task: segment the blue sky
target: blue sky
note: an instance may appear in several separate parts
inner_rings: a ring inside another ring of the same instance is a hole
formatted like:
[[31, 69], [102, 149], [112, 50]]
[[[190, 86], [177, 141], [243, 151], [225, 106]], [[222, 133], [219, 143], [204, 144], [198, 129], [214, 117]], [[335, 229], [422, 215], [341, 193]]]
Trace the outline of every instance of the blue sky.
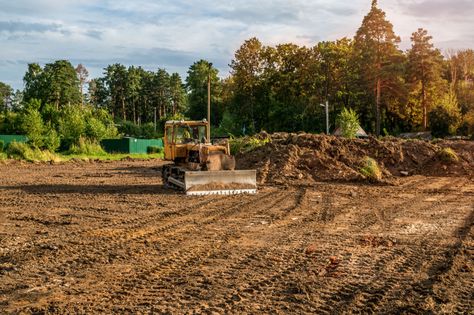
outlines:
[[[17, 88], [23, 88], [22, 78], [29, 62], [37, 62], [43, 65], [58, 59], [68, 59], [75, 65], [82, 62], [93, 77], [101, 76], [103, 67], [118, 62], [127, 65], [140, 65], [149, 70], [155, 70], [160, 67], [185, 76], [188, 68], [193, 62], [202, 58], [209, 60], [218, 67], [223, 77], [228, 76], [228, 66], [235, 51], [245, 39], [255, 36], [268, 46], [288, 42], [309, 46], [323, 40], [334, 40], [345, 36], [353, 37], [363, 18], [370, 8], [371, 0], [336, 1], [332, 0], [294, 1], [268, 0], [251, 1], [247, 0], [224, 1], [198, 0], [190, 1], [172, 0], [127, 0], [70, 0], [0, 0], [0, 80]], [[388, 19], [393, 23], [396, 33], [402, 37], [401, 49], [407, 49], [410, 45], [410, 34], [420, 27], [426, 28], [433, 37], [435, 45], [446, 53], [451, 49], [474, 48], [474, 0], [379, 0], [379, 7], [386, 11]]]

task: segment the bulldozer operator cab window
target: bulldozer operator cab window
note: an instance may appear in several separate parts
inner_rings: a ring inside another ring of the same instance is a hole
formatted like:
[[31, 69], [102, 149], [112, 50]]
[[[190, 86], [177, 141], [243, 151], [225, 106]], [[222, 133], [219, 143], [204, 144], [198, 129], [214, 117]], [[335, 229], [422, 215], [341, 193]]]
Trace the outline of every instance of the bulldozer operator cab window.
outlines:
[[166, 137], [167, 143], [172, 143], [172, 132], [173, 128], [171, 127], [167, 127], [166, 130]]
[[206, 131], [206, 127], [204, 126], [176, 126], [175, 133], [175, 143], [178, 144], [182, 144], [192, 142], [205, 142]]

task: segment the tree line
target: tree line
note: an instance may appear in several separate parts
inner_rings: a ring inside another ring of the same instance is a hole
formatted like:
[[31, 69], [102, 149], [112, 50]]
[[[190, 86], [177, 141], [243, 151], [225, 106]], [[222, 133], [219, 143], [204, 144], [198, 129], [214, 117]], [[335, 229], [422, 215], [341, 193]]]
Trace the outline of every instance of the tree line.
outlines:
[[209, 61], [200, 60], [191, 65], [184, 82], [178, 73], [169, 73], [164, 69], [149, 71], [139, 67], [114, 64], [106, 67], [101, 77], [89, 80], [87, 70], [82, 64], [74, 68], [69, 61], [60, 60], [42, 67], [37, 64], [30, 64], [24, 77], [24, 90], [15, 92], [5, 84], [0, 84], [1, 105], [14, 111], [20, 109], [34, 100], [38, 101], [40, 113], [45, 107], [59, 111], [74, 104], [107, 111], [122, 132], [133, 134], [140, 128], [154, 129], [167, 119], [201, 119], [207, 117], [207, 81], [211, 80], [211, 122], [216, 133], [240, 135], [261, 131], [297, 131], [320, 132], [325, 130], [324, 110], [319, 104], [329, 101], [332, 130], [336, 126], [336, 116], [346, 108], [357, 112], [362, 126], [366, 131], [379, 135], [428, 130], [439, 136], [474, 133], [474, 50], [449, 51], [446, 57], [432, 44], [432, 37], [422, 28], [412, 33], [410, 50], [403, 51], [399, 49], [400, 39], [393, 31], [393, 26], [374, 0], [369, 12], [364, 18], [354, 37], [320, 42], [312, 47], [299, 46], [291, 43], [265, 47], [256, 37], [246, 40], [236, 52], [230, 63], [231, 74], [222, 80], [218, 71]]

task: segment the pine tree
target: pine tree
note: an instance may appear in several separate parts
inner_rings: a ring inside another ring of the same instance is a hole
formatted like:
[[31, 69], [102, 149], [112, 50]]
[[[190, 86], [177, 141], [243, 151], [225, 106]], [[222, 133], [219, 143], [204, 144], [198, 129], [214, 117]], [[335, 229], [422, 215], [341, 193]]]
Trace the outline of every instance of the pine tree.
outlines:
[[382, 100], [385, 89], [394, 94], [399, 87], [401, 73], [399, 68], [401, 56], [398, 46], [400, 39], [393, 31], [393, 26], [386, 18], [386, 13], [377, 7], [377, 0], [373, 0], [370, 12], [364, 18], [361, 26], [356, 33], [354, 40], [354, 48], [361, 76], [370, 89], [374, 91], [375, 101], [375, 130], [377, 135], [380, 135], [382, 114]]
[[431, 41], [432, 38], [425, 29], [420, 28], [415, 32], [411, 36], [412, 46], [408, 53], [408, 63], [409, 81], [411, 85], [412, 94], [416, 99], [417, 103], [421, 106], [422, 118], [422, 126], [425, 131], [428, 126], [428, 113], [435, 104], [436, 100], [442, 95], [442, 87], [444, 84], [441, 77], [442, 57], [438, 49], [435, 49]]

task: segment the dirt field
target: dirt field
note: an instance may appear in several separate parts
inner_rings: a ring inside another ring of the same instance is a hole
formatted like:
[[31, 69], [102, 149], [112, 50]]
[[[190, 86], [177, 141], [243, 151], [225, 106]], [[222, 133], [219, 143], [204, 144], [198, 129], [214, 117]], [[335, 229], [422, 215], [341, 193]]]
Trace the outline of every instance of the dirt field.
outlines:
[[418, 175], [402, 178], [394, 185], [366, 185], [362, 183], [340, 183], [322, 182], [304, 186], [260, 186], [258, 195], [189, 197], [162, 188], [157, 161], [124, 161], [111, 163], [29, 164], [0, 165], [0, 313], [230, 313], [234, 314], [277, 313], [470, 313], [474, 308], [474, 182], [468, 177], [428, 177]]

